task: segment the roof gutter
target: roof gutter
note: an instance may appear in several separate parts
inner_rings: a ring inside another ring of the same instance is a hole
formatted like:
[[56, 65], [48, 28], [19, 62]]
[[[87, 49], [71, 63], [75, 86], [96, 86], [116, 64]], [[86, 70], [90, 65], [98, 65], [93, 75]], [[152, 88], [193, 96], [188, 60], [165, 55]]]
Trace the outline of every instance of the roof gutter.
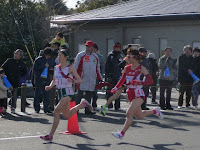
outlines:
[[111, 22], [130, 21], [131, 18], [131, 21], [154, 21], [175, 20], [192, 19], [200, 19], [200, 13], [189, 13], [187, 14], [176, 14], [162, 15], [158, 15], [140, 16], [135, 16], [127, 17], [119, 18], [121, 17], [111, 18], [100, 18], [84, 19], [80, 19], [68, 20], [63, 18], [61, 19], [51, 20], [51, 24], [52, 23], [60, 25], [73, 24], [78, 24], [88, 22], [93, 23], [97, 23], [102, 22], [100, 23], [107, 22]]

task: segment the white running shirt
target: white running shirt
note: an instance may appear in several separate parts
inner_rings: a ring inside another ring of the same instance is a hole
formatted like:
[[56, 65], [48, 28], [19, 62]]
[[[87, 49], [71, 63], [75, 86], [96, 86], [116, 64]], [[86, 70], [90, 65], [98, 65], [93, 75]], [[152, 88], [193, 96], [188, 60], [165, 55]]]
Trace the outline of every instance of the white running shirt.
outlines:
[[[55, 75], [55, 79], [56, 83], [55, 83], [57, 88], [59, 89], [64, 88], [71, 88], [72, 90], [72, 83], [67, 81], [67, 79], [63, 77], [60, 71], [59, 66], [56, 66], [54, 73]], [[72, 75], [68, 75], [70, 66], [65, 67], [67, 68], [62, 69], [62, 70], [64, 74], [70, 76], [68, 77], [73, 78], [73, 76]]]

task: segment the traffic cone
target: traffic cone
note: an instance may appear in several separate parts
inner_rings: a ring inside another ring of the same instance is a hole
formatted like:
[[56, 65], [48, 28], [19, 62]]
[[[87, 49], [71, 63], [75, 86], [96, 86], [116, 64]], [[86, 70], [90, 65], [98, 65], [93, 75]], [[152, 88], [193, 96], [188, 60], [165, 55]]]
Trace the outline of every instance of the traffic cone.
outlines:
[[192, 77], [194, 81], [194, 84], [198, 83], [200, 80], [191, 70], [190, 74]]
[[167, 77], [171, 76], [170, 75], [169, 67], [167, 66], [164, 72], [164, 76]]
[[11, 83], [10, 83], [5, 75], [3, 77], [4, 82], [6, 87], [8, 88], [12, 87]]
[[48, 72], [48, 67], [46, 67], [43, 71], [41, 75], [42, 78], [47, 78]]
[[[68, 124], [67, 131], [63, 132], [60, 132], [60, 134], [65, 134], [69, 135], [74, 134], [87, 134], [87, 132], [83, 132], [79, 130], [79, 126], [77, 114], [76, 112], [74, 115], [73, 114], [69, 120], [68, 118]], [[76, 107], [75, 101], [71, 102], [70, 103], [70, 108], [74, 107], [75, 105]]]

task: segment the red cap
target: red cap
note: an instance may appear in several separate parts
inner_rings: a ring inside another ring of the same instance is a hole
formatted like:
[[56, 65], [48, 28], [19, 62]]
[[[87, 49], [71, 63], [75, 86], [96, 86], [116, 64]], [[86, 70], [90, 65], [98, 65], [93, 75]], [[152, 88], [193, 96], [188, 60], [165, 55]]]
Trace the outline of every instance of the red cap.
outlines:
[[92, 41], [87, 41], [85, 45], [85, 46], [89, 46], [94, 47], [94, 42]]
[[120, 43], [116, 43], [113, 45], [113, 49], [117, 48], [121, 48], [121, 44]]

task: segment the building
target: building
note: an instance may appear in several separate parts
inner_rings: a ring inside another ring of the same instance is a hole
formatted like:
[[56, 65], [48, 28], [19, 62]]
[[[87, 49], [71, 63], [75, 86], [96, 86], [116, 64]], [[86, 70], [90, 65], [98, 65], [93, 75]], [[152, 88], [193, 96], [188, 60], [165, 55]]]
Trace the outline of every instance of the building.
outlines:
[[106, 56], [108, 52], [112, 50], [113, 42], [119, 42], [123, 45], [130, 44], [141, 44], [145, 47], [152, 52], [154, 52], [157, 58], [161, 56], [163, 51], [167, 46], [172, 47], [173, 51], [173, 56], [178, 57], [182, 52], [183, 46], [188, 45], [188, 44], [194, 47], [199, 46], [200, 48], [200, 0], [131, 0], [133, 1], [125, 2], [114, 5], [77, 14], [66, 16], [59, 16], [50, 22], [59, 25], [66, 25], [70, 32], [69, 37], [69, 42], [70, 48], [73, 52], [74, 56], [79, 51], [83, 50], [85, 41], [89, 40], [93, 40], [99, 45], [100, 53]]

